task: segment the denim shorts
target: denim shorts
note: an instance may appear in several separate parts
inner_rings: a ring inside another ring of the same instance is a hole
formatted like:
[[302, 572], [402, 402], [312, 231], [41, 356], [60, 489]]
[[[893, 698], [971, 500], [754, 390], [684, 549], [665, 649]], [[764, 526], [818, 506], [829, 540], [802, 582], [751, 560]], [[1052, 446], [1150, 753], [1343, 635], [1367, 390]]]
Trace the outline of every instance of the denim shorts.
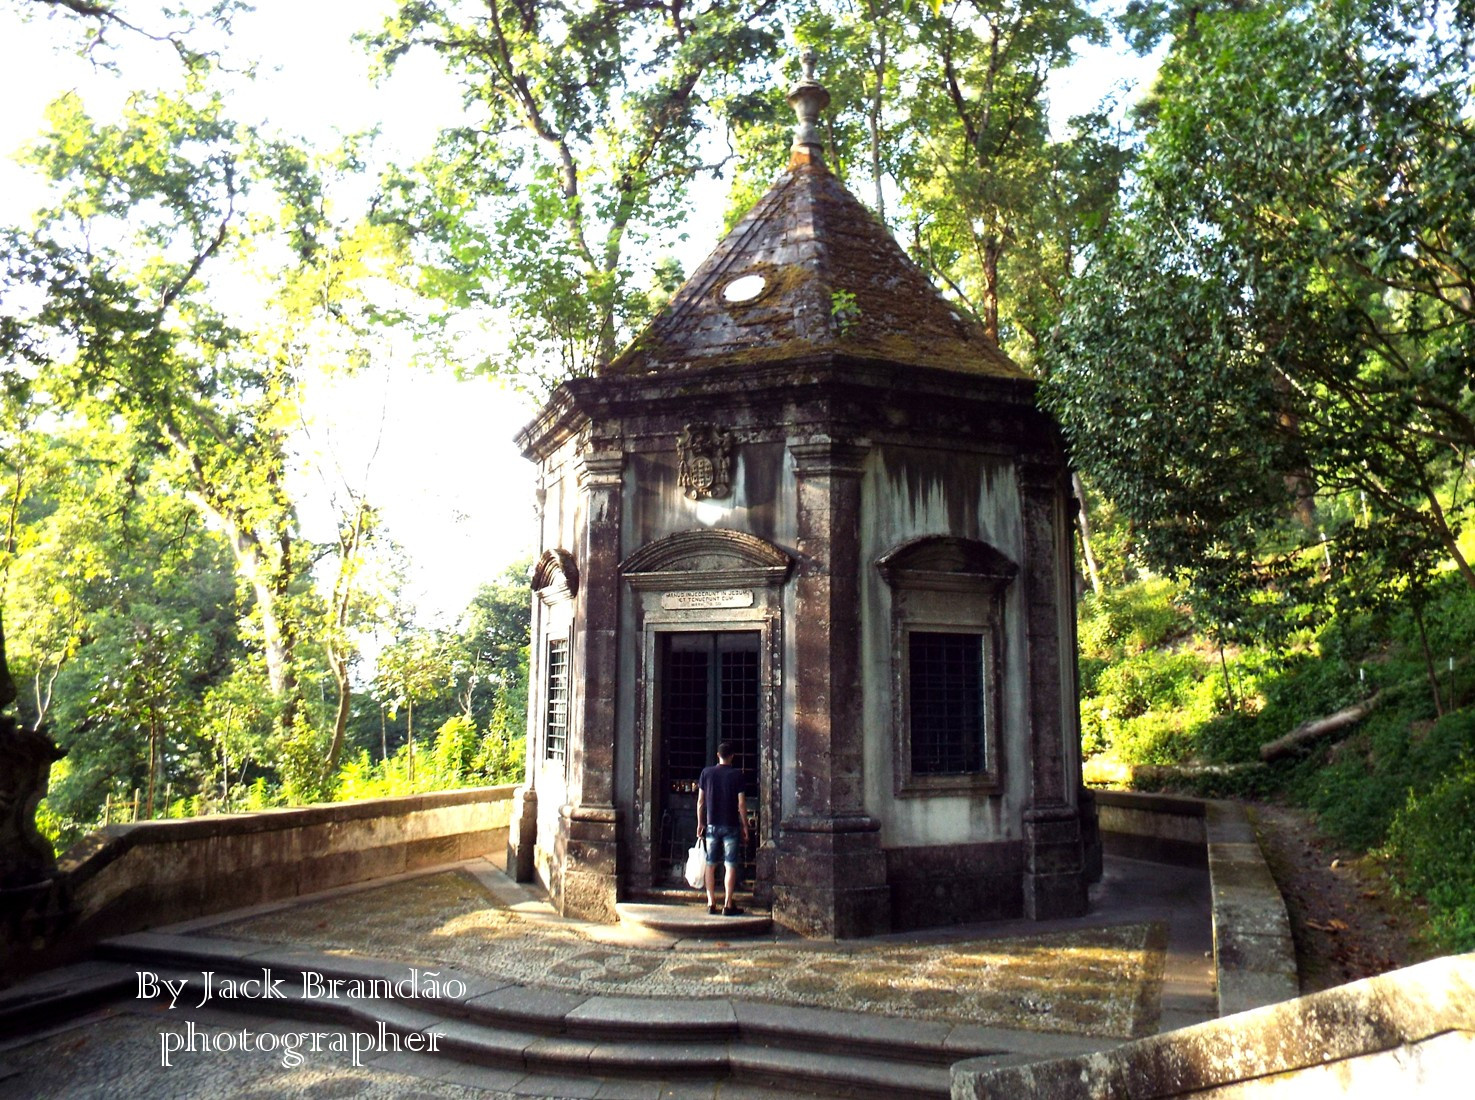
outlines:
[[[737, 867], [741, 867], [741, 829], [737, 826], [709, 825], [705, 829], [707, 864], [712, 865], [723, 863]], [[720, 848], [716, 841], [721, 841]]]

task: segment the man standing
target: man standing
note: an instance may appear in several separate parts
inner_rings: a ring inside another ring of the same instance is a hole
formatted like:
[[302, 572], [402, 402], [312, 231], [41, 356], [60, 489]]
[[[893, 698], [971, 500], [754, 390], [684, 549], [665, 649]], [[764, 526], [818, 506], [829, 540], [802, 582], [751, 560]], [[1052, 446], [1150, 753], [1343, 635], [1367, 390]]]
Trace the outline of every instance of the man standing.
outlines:
[[724, 902], [721, 911], [724, 916], [740, 915], [744, 910], [734, 905], [733, 898], [741, 865], [743, 847], [748, 839], [743, 772], [732, 765], [736, 746], [730, 741], [723, 740], [718, 747], [718, 763], [703, 770], [699, 778], [696, 815], [699, 841], [705, 840], [706, 858], [705, 880], [709, 915], [718, 913], [715, 895], [716, 866], [720, 863], [726, 863]]

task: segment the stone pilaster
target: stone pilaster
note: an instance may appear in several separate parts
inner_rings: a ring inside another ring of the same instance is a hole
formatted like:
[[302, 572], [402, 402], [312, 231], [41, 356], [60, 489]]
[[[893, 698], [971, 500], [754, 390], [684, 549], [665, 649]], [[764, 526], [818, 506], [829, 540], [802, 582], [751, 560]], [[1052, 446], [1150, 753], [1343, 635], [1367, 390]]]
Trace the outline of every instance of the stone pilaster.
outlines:
[[515, 790], [512, 801], [511, 818], [509, 823], [506, 872], [518, 882], [532, 882], [535, 875], [535, 856], [537, 820], [537, 792], [530, 784], [524, 783]]
[[588, 450], [580, 457], [577, 472], [584, 519], [581, 544], [577, 552], [581, 574], [574, 621], [575, 659], [572, 672], [577, 691], [569, 738], [568, 804], [561, 807], [554, 849], [553, 893], [560, 912], [585, 919], [615, 921], [619, 886], [618, 815], [614, 805], [614, 775], [618, 657], [618, 613], [623, 454], [618, 449]]
[[1069, 545], [1063, 541], [1064, 503], [1070, 494], [1064, 465], [1020, 464], [1019, 468], [1024, 524], [1024, 588], [1028, 665], [1029, 750], [1031, 775], [1029, 804], [1024, 814], [1025, 866], [1023, 887], [1025, 914], [1034, 920], [1081, 915], [1087, 908], [1086, 881], [1080, 819], [1075, 803], [1074, 768], [1066, 762], [1067, 740], [1079, 755], [1078, 725], [1072, 722], [1073, 738], [1065, 726], [1067, 707], [1075, 706], [1075, 681], [1064, 662], [1075, 658], [1063, 650], [1072, 643], [1063, 625], [1071, 609], [1061, 603], [1071, 598], [1068, 564]]
[[860, 479], [867, 446], [822, 439], [791, 444], [797, 483], [797, 571], [795, 579], [794, 660], [789, 672], [793, 687], [795, 740], [795, 796], [793, 812], [781, 823], [774, 866], [773, 908], [776, 921], [807, 935], [848, 937], [889, 931], [890, 901], [878, 824], [864, 809], [862, 692], [860, 678]]

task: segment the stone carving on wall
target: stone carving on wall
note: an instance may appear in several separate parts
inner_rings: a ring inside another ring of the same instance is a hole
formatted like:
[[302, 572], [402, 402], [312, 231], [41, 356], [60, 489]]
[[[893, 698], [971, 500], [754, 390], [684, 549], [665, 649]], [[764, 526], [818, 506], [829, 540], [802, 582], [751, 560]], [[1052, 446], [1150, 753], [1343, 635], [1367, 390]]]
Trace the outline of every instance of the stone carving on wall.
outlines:
[[678, 481], [686, 497], [693, 500], [701, 500], [727, 497], [731, 487], [732, 443], [730, 433], [709, 424], [693, 423], [685, 426], [678, 440], [679, 469]]

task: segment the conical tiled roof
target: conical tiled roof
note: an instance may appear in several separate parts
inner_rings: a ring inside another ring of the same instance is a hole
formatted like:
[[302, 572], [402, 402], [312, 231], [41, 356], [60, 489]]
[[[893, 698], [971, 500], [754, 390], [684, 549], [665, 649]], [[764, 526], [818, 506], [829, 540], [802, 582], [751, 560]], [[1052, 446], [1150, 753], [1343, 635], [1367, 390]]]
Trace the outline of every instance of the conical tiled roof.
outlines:
[[886, 229], [824, 166], [818, 145], [805, 142], [803, 127], [790, 167], [724, 239], [644, 331], [620, 356], [599, 371], [605, 375], [662, 374], [686, 369], [776, 362], [825, 355], [861, 358], [1006, 379], [1027, 379], [1027, 375], [989, 341], [981, 327], [946, 301]]

